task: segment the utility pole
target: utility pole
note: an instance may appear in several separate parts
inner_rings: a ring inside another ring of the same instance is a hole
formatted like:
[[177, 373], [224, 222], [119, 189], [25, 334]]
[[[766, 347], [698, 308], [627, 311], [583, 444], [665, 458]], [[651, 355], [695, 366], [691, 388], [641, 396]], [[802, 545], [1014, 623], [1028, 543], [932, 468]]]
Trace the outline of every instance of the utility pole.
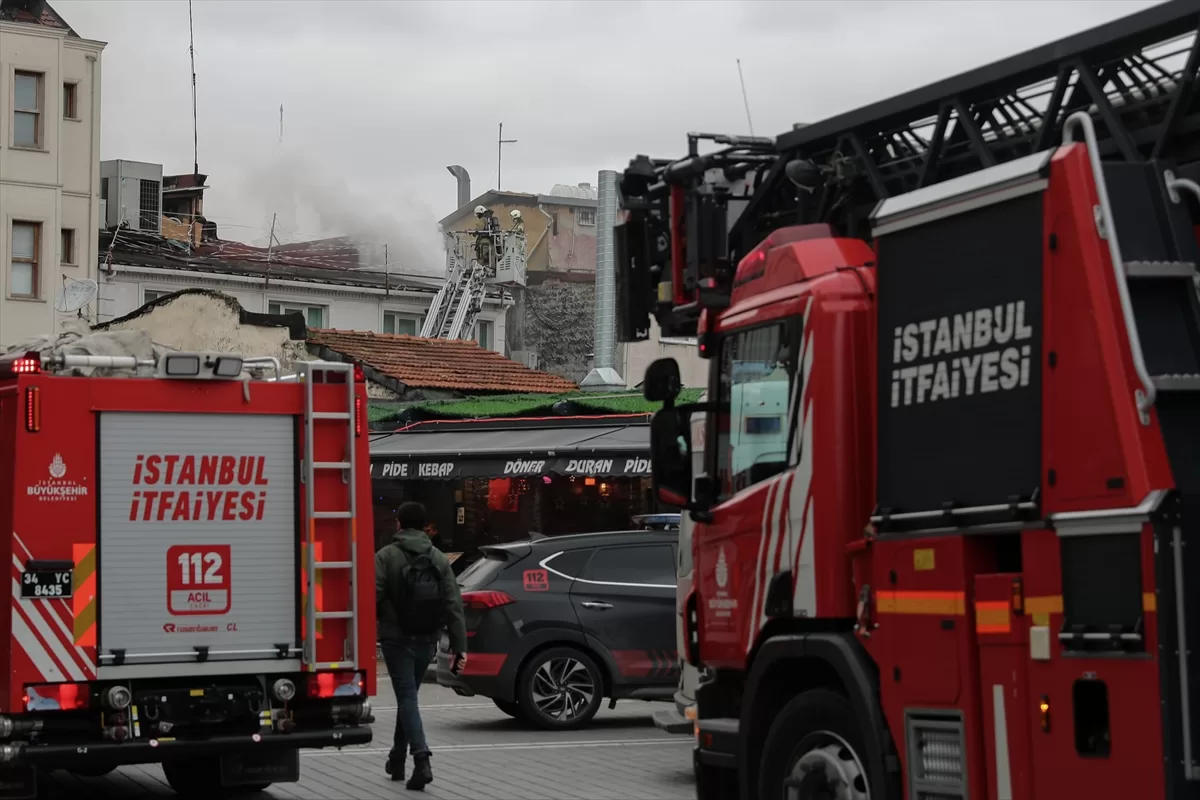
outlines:
[[385, 296], [390, 296], [390, 282], [389, 275], [388, 252], [388, 246], [385, 242], [384, 247], [385, 284]]
[[504, 144], [517, 143], [517, 139], [511, 139], [505, 140], [503, 137], [503, 122], [499, 123], [498, 146], [497, 182], [497, 192], [501, 187], [501, 174], [502, 152], [502, 147]]

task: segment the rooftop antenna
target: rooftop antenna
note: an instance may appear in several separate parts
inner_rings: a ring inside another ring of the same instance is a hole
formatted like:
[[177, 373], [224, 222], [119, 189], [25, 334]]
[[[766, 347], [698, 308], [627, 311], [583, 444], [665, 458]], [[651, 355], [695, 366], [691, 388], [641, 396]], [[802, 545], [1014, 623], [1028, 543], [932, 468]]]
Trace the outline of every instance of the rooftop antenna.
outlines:
[[189, 16], [189, 51], [191, 62], [191, 74], [193, 109], [194, 166], [193, 174], [198, 176], [198, 124], [196, 78], [194, 52], [194, 35], [192, 11], [192, 2], [189, 0], [188, 4]]
[[79, 316], [83, 316], [82, 309], [95, 298], [98, 292], [98, 285], [96, 281], [89, 279], [71, 279], [63, 277], [63, 287], [56, 298], [54, 308], [61, 313], [79, 312]]
[[740, 58], [736, 60], [744, 103], [748, 122], [750, 135], [754, 137], [754, 132], [748, 100]]
[[517, 139], [509, 139], [507, 140], [503, 138], [503, 122], [499, 123], [498, 144], [497, 184], [497, 192], [501, 187], [501, 175], [502, 147], [504, 144], [517, 143]]
[[284, 107], [282, 102], [279, 109], [279, 143], [282, 143], [283, 139], [284, 131]]

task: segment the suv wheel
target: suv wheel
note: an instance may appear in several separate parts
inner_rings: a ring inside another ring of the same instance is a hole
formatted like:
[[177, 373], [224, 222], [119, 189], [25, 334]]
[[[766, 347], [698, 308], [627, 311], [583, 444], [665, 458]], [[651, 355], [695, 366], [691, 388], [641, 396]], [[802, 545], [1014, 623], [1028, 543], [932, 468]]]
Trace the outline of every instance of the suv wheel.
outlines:
[[579, 728], [588, 723], [596, 714], [601, 704], [603, 688], [602, 677], [593, 659], [578, 649], [564, 646], [549, 649], [539, 654], [524, 667], [520, 678], [517, 695], [519, 705], [526, 718], [535, 725], [550, 730], [565, 730]]

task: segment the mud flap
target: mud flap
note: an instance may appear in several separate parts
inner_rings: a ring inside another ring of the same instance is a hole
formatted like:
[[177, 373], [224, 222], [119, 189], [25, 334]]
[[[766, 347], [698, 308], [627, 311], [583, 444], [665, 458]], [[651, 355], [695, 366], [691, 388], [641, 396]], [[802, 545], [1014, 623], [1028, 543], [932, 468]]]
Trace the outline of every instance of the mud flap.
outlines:
[[220, 756], [221, 783], [223, 788], [231, 788], [254, 785], [295, 782], [300, 780], [299, 750], [284, 750], [271, 752], [242, 754], [238, 753]]
[[19, 767], [0, 770], [0, 800], [34, 800], [38, 793], [38, 777], [36, 769], [32, 767]]

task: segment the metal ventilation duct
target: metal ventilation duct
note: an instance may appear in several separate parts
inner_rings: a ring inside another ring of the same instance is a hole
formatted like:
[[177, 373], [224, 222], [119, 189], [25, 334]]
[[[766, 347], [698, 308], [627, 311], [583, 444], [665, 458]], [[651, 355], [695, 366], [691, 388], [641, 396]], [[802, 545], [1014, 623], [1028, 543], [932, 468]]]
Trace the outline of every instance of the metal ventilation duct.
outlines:
[[471, 193], [471, 184], [469, 174], [465, 168], [459, 165], [447, 166], [448, 171], [457, 179], [457, 208], [461, 208], [470, 203], [472, 198]]
[[616, 287], [614, 234], [617, 210], [617, 171], [606, 170], [599, 173], [596, 223], [597, 244], [596, 249], [594, 366], [598, 368], [613, 368], [615, 361], [615, 297]]
[[606, 170], [599, 173], [597, 192], [595, 293], [594, 344], [594, 368], [581, 384], [584, 388], [624, 387], [624, 382], [614, 368], [616, 357], [616, 328], [615, 226], [618, 207], [616, 171]]

